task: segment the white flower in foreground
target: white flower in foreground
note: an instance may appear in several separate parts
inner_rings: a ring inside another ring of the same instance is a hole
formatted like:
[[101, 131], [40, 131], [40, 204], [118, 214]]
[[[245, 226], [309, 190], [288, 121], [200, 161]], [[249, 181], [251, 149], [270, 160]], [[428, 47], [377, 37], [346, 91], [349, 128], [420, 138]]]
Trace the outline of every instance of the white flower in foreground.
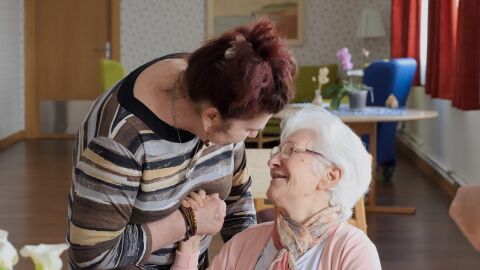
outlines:
[[7, 240], [8, 236], [8, 232], [4, 230], [0, 230], [0, 270], [12, 270], [14, 265], [18, 262], [18, 255], [17, 251], [11, 243]]
[[69, 245], [62, 243], [64, 244], [50, 244], [28, 245], [24, 246], [20, 251], [20, 254], [24, 257], [31, 257], [35, 265], [35, 269], [48, 270], [60, 270], [62, 267], [62, 261], [60, 257], [61, 253], [67, 249]]

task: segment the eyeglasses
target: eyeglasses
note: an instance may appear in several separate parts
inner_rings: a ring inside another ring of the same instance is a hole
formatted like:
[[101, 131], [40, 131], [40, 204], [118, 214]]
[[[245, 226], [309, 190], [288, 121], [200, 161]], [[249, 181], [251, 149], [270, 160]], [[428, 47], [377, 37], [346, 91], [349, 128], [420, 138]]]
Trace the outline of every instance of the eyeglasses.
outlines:
[[271, 151], [270, 154], [270, 158], [272, 158], [276, 155], [280, 153], [281, 157], [285, 159], [288, 159], [292, 157], [295, 152], [299, 153], [300, 152], [307, 153], [311, 153], [322, 157], [328, 161], [328, 159], [322, 154], [318, 152], [312, 150], [299, 148], [293, 143], [288, 142], [284, 144], [283, 145], [274, 147]]

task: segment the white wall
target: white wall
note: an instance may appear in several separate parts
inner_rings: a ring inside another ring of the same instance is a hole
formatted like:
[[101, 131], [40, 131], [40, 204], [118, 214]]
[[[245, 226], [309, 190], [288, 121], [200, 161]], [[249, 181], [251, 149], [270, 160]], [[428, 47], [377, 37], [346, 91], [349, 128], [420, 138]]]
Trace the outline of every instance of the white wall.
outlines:
[[[304, 45], [292, 48], [300, 65], [314, 65], [330, 63], [336, 63], [335, 53], [339, 48], [348, 47], [352, 50], [354, 64], [359, 64], [361, 45], [367, 47], [372, 53], [371, 59], [387, 58], [390, 54], [390, 0], [304, 0]], [[168, 53], [184, 51], [192, 51], [201, 45], [205, 38], [206, 20], [206, 0], [166, 0], [162, 1], [152, 0], [121, 0], [121, 59], [128, 70], [132, 70], [145, 62]], [[364, 41], [355, 37], [356, 26], [362, 7], [373, 7], [378, 9], [381, 13], [387, 37], [383, 38]]]
[[0, 3], [0, 140], [12, 134], [24, 129], [24, 39], [23, 0], [1, 0]]
[[480, 111], [462, 111], [451, 107], [451, 102], [438, 99], [433, 99], [426, 95], [423, 87], [419, 87], [412, 89], [409, 98], [409, 106], [417, 108], [436, 110], [439, 114], [438, 118], [431, 120], [426, 120], [409, 123], [405, 125], [405, 132], [416, 141], [416, 150], [425, 155], [449, 174], [453, 174], [454, 181], [461, 185], [472, 184], [480, 185]]
[[205, 20], [205, 5], [203, 0], [164, 0], [160, 1], [156, 0], [121, 0], [121, 60], [127, 69], [131, 71], [140, 65], [153, 59], [170, 53], [181, 52], [189, 52], [200, 46], [204, 38]]

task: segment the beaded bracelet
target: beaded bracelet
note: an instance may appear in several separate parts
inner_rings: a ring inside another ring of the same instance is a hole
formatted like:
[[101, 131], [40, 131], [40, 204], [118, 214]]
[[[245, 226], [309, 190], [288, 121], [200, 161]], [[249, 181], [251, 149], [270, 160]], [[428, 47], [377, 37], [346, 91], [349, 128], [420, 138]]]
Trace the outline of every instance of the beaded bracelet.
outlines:
[[185, 237], [182, 241], [187, 241], [190, 237], [195, 235], [196, 234], [197, 226], [196, 219], [193, 211], [191, 207], [185, 207], [182, 205], [180, 205], [179, 210], [183, 217], [185, 221], [186, 227]]
[[195, 235], [197, 230], [197, 224], [195, 215], [193, 209], [190, 207], [184, 209], [188, 210], [186, 212], [190, 221], [191, 232], [191, 236]]

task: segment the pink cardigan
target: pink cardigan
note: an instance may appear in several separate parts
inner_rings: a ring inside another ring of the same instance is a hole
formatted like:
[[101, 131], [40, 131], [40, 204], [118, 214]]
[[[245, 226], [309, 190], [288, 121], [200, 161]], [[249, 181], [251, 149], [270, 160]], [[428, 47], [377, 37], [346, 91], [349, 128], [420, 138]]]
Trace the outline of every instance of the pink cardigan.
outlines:
[[[381, 269], [379, 257], [375, 246], [365, 234], [357, 228], [347, 223], [342, 223], [333, 234], [328, 239], [323, 250], [318, 267], [318, 269], [339, 270], [374, 270]], [[219, 253], [213, 260], [209, 269], [213, 270], [254, 269], [258, 258], [266, 245], [272, 234], [273, 226], [273, 222], [259, 224], [238, 234], [224, 245]], [[188, 256], [177, 251], [175, 262], [171, 269], [197, 269], [197, 261], [198, 256]]]

